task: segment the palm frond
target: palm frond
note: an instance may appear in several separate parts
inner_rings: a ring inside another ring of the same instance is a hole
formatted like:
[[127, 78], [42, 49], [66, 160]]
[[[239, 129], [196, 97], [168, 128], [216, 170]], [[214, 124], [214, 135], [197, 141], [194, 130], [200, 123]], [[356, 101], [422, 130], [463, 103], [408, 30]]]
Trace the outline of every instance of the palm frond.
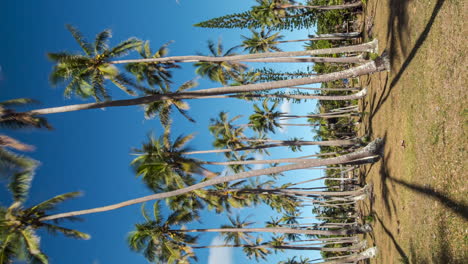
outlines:
[[108, 55], [114, 57], [118, 57], [123, 56], [136, 49], [140, 46], [142, 45], [142, 41], [136, 38], [130, 38], [120, 43], [109, 51], [110, 52], [107, 52]]
[[58, 195], [52, 198], [38, 204], [26, 210], [26, 211], [31, 212], [42, 212], [55, 209], [55, 208], [58, 204], [70, 199], [80, 196], [81, 196], [82, 192], [70, 192], [64, 194]]
[[106, 50], [108, 50], [109, 47], [107, 41], [108, 43], [108, 39], [112, 37], [112, 33], [110, 29], [107, 29], [97, 34], [95, 40], [94, 45], [95, 53], [97, 54], [102, 52]]
[[38, 260], [41, 262], [39, 263], [47, 264], [48, 260], [46, 256], [41, 252], [40, 247], [40, 242], [39, 238], [32, 229], [28, 228], [24, 229], [21, 229], [20, 231], [27, 247], [29, 253]]
[[31, 170], [27, 170], [29, 171], [24, 171], [17, 173], [14, 174], [8, 186], [8, 188], [12, 194], [15, 202], [23, 202], [27, 199], [31, 185], [32, 180], [35, 173]]
[[92, 49], [91, 45], [87, 42], [81, 33], [76, 28], [71, 25], [67, 24], [66, 27], [71, 34], [79, 45], [88, 56], [91, 56], [92, 54]]
[[17, 99], [12, 99], [0, 102], [0, 106], [20, 106], [28, 104], [36, 104], [41, 103], [38, 101], [33, 99], [27, 98], [15, 98]]
[[32, 159], [12, 152], [2, 148], [0, 148], [0, 169], [3, 170], [15, 170], [19, 171], [28, 170], [33, 170], [38, 164], [38, 162]]
[[48, 232], [49, 232], [53, 234], [61, 233], [66, 236], [71, 238], [87, 240], [91, 238], [92, 237], [88, 234], [72, 229], [70, 229], [46, 223], [42, 223], [42, 226], [46, 228]]

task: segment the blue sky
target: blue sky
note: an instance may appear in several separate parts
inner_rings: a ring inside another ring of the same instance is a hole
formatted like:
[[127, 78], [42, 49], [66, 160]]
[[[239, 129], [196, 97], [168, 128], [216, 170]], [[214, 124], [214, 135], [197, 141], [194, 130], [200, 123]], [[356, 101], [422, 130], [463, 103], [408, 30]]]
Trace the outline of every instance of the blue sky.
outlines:
[[[60, 88], [52, 88], [47, 81], [52, 64], [46, 59], [46, 53], [64, 50], [79, 51], [78, 47], [64, 26], [68, 23], [76, 26], [91, 40], [101, 29], [110, 28], [113, 32], [112, 45], [131, 36], [150, 41], [154, 49], [171, 40], [175, 41], [170, 47], [170, 55], [184, 55], [207, 51], [205, 42], [209, 39], [216, 40], [221, 36], [226, 48], [240, 44], [240, 34], [248, 35], [248, 31], [204, 29], [191, 27], [194, 23], [214, 17], [247, 10], [255, 1], [181, 0], [178, 5], [175, 0], [142, 0], [138, 1], [110, 0], [84, 0], [78, 1], [46, 0], [38, 1], [16, 0], [2, 2], [0, 13], [0, 33], [2, 37], [0, 52], [0, 100], [22, 97], [35, 98], [43, 103], [37, 107], [49, 107], [85, 102], [78, 98], [64, 99]], [[134, 157], [129, 155], [132, 148], [140, 146], [149, 131], [154, 131], [158, 136], [161, 130], [157, 120], [144, 120], [142, 108], [136, 107], [84, 111], [47, 116], [54, 127], [54, 131], [40, 131], [4, 132], [38, 148], [30, 156], [41, 161], [28, 202], [33, 204], [61, 193], [80, 190], [86, 194], [82, 197], [62, 205], [61, 211], [75, 210], [109, 204], [149, 194], [130, 169], [129, 164]], [[111, 212], [86, 216], [84, 222], [73, 224], [69, 226], [91, 234], [93, 239], [86, 241], [79, 241], [42, 233], [42, 247], [53, 263], [90, 264], [125, 263], [148, 263], [141, 255], [131, 252], [126, 245], [125, 238], [136, 222], [141, 221], [139, 205]], [[174, 134], [196, 132], [197, 136], [191, 145], [194, 149], [210, 149], [212, 139], [207, 130], [208, 121], [220, 111], [228, 111], [232, 116], [240, 114], [248, 115], [252, 108], [250, 104], [234, 100], [196, 100], [189, 102], [191, 106], [190, 114], [197, 119], [197, 124], [192, 124], [175, 115]], [[282, 133], [276, 133], [275, 138], [283, 139], [298, 136], [308, 140], [313, 139], [308, 128], [295, 129]], [[192, 65], [184, 65], [182, 70], [175, 71], [175, 86], [195, 77]], [[227, 216], [206, 213], [204, 225], [215, 227], [227, 222]], [[304, 114], [314, 110], [315, 102], [311, 101], [303, 104], [290, 106], [292, 113]], [[307, 178], [320, 173], [319, 171], [289, 172], [287, 178]], [[271, 212], [264, 207], [253, 211], [256, 219], [269, 218]], [[286, 39], [304, 38], [312, 30], [288, 33]], [[232, 263], [249, 263], [242, 254], [235, 251]], [[113, 99], [127, 98], [118, 88], [111, 88]], [[284, 150], [273, 150], [272, 157], [294, 156]], [[207, 263], [209, 251], [199, 253], [200, 263]], [[2, 189], [0, 196], [2, 203], [10, 203], [8, 194]], [[199, 88], [218, 87], [213, 83], [201, 80]], [[286, 44], [285, 50], [301, 49], [300, 45]], [[304, 148], [306, 152], [295, 155], [306, 155], [314, 152], [315, 148]], [[215, 238], [212, 234], [201, 240], [208, 244]], [[251, 212], [246, 209], [241, 215], [247, 215]], [[285, 69], [284, 65], [277, 67]]]

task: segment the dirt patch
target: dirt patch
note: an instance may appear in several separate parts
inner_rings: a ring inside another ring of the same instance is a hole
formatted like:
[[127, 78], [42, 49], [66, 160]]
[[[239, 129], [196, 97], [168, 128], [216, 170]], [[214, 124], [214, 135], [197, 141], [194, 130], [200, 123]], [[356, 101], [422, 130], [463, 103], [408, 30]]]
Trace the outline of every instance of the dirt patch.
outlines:
[[370, 0], [365, 8], [364, 28], [368, 38], [378, 38], [380, 53], [386, 50], [390, 53], [392, 67], [390, 72], [380, 73], [360, 80], [370, 88], [370, 96], [361, 104], [366, 113], [360, 134], [368, 134], [373, 138], [380, 137], [386, 139], [381, 161], [362, 170], [363, 181], [373, 184], [374, 198], [360, 208], [364, 215], [373, 215], [367, 219], [373, 223], [374, 231], [369, 237], [371, 244], [378, 246], [380, 254], [370, 263], [468, 263], [468, 185], [466, 169], [467, 153], [468, 103], [467, 99], [466, 48], [468, 29], [465, 25], [467, 10], [463, 0], [440, 0], [434, 1], [412, 0]]

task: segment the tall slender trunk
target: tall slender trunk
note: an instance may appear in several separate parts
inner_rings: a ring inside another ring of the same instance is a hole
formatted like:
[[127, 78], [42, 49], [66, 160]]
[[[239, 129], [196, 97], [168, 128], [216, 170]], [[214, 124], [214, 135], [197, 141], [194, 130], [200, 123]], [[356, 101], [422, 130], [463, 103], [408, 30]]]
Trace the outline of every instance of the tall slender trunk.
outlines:
[[360, 253], [356, 253], [351, 255], [346, 256], [336, 257], [338, 259], [334, 260], [330, 260], [334, 258], [330, 258], [328, 259], [324, 262], [314, 263], [317, 264], [335, 264], [354, 263], [358, 262], [358, 261], [367, 259], [375, 257], [377, 253], [377, 249], [376, 247], [372, 247]]
[[306, 58], [294, 57], [289, 57], [285, 58], [281, 57], [275, 58], [251, 59], [239, 61], [239, 62], [256, 63], [308, 63], [312, 62], [317, 63], [362, 63], [367, 61], [363, 56], [359, 55], [360, 56], [344, 57], [310, 57]]
[[367, 95], [367, 87], [358, 92], [353, 94], [347, 95], [333, 95], [329, 96], [323, 95], [305, 95], [283, 94], [245, 94], [225, 95], [203, 96], [191, 99], [208, 99], [231, 98], [274, 98], [297, 99], [312, 99], [328, 101], [332, 100], [334, 101], [353, 100], [360, 99]]
[[128, 206], [154, 200], [176, 196], [207, 187], [218, 184], [263, 175], [277, 174], [282, 172], [318, 166], [325, 166], [335, 164], [341, 164], [353, 160], [377, 154], [382, 144], [382, 139], [376, 139], [365, 147], [358, 151], [337, 157], [325, 159], [312, 159], [299, 162], [295, 164], [279, 166], [265, 169], [254, 170], [223, 177], [217, 177], [178, 190], [162, 193], [154, 194], [126, 201], [111, 205], [89, 209], [56, 214], [40, 218], [39, 221], [44, 221], [87, 214], [109, 211]]
[[313, 35], [309, 35], [309, 39], [307, 39], [313, 41], [320, 40], [343, 40], [352, 38], [356, 38], [360, 36], [362, 34], [359, 32], [348, 32], [346, 33], [333, 33], [327, 34]]
[[[327, 252], [345, 252], [349, 251], [350, 252], [359, 250], [360, 249], [354, 246], [337, 248], [331, 247], [315, 247], [311, 245], [281, 245], [277, 246], [269, 245], [261, 245], [259, 246], [255, 245], [243, 244], [241, 245], [221, 245], [199, 246], [193, 246], [190, 248], [197, 249], [201, 249], [224, 248], [267, 248], [287, 250], [317, 250]], [[315, 245], [329, 245], [340, 244], [344, 242], [331, 242], [329, 243], [321, 243]]]
[[320, 6], [300, 5], [296, 5], [286, 4], [280, 5], [280, 8], [285, 9], [289, 9], [287, 8], [294, 9], [308, 9], [327, 10], [347, 9], [349, 9], [354, 8], [362, 6], [362, 2], [360, 1], [356, 1], [358, 2], [347, 4], [338, 5]]
[[294, 234], [315, 235], [323, 235], [327, 236], [342, 235], [349, 235], [363, 233], [361, 229], [350, 229], [328, 230], [321, 230], [299, 229], [278, 227], [270, 228], [266, 227], [264, 228], [224, 228], [202, 229], [189, 229], [171, 230], [169, 231], [178, 232], [188, 233], [201, 232], [211, 232], [224, 233], [228, 232], [237, 233], [241, 232], [242, 233], [260, 232], [269, 233]]
[[325, 82], [333, 80], [343, 79], [373, 73], [379, 71], [390, 70], [389, 60], [387, 56], [382, 56], [373, 61], [339, 72], [290, 80], [277, 81], [273, 82], [228, 87], [212, 88], [189, 92], [173, 94], [147, 96], [133, 99], [121, 100], [64, 106], [34, 110], [26, 112], [23, 114], [40, 115], [67, 112], [100, 108], [148, 104], [159, 100], [172, 99], [193, 99], [199, 96], [218, 95], [235, 93], [250, 92], [277, 89], [283, 87]]
[[[270, 148], [279, 147], [300, 146], [306, 146], [317, 145], [313, 142], [315, 141], [307, 142], [287, 141], [283, 141], [283, 142], [272, 144], [259, 145], [254, 147], [246, 147], [234, 149], [228, 149], [208, 150], [194, 151], [184, 152], [181, 154], [188, 155], [201, 154], [220, 153], [224, 153], [236, 151], [244, 151], [257, 150]], [[327, 154], [316, 154], [322, 156], [338, 154], [335, 152], [330, 153], [332, 154], [325, 153]]]
[[342, 40], [347, 39], [360, 37], [361, 33], [362, 32], [347, 32], [345, 33], [333, 33], [327, 34], [313, 35], [309, 35], [307, 39], [288, 40], [280, 41], [276, 41], [280, 44], [295, 42], [304, 42], [308, 41], [325, 40]]
[[350, 87], [332, 88], [321, 88], [297, 86], [293, 86], [291, 87], [285, 87], [283, 88], [290, 89], [300, 89], [309, 90], [326, 91], [358, 91], [362, 89], [359, 87]]
[[378, 43], [377, 39], [375, 39], [367, 43], [342, 47], [302, 51], [282, 52], [271, 52], [242, 55], [238, 55], [223, 57], [215, 57], [194, 55], [182, 56], [177, 56], [158, 58], [140, 59], [120, 60], [109, 62], [111, 64], [142, 63], [147, 62], [196, 62], [219, 62], [240, 61], [248, 59], [270, 58], [281, 57], [286, 57], [309, 56], [341, 53], [354, 52], [368, 52], [377, 53]]

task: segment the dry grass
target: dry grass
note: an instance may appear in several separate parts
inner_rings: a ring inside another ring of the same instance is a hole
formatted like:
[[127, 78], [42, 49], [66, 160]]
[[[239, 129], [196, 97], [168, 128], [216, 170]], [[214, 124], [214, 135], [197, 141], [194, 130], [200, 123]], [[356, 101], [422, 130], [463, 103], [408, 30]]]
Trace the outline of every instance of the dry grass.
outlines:
[[391, 54], [391, 72], [372, 75], [368, 78], [361, 78], [361, 82], [370, 87], [370, 95], [362, 105], [366, 114], [361, 134], [370, 134], [372, 138], [381, 137], [385, 139], [384, 155], [381, 161], [363, 170], [363, 180], [374, 185], [374, 198], [360, 208], [364, 215], [372, 215], [374, 231], [369, 240], [379, 248], [380, 255], [370, 263], [468, 263], [468, 185], [466, 169], [467, 157], [467, 130], [468, 126], [466, 57], [467, 29], [465, 25], [467, 11], [463, 0], [369, 0], [366, 8], [365, 27], [368, 38], [378, 38], [381, 52], [385, 49]]

